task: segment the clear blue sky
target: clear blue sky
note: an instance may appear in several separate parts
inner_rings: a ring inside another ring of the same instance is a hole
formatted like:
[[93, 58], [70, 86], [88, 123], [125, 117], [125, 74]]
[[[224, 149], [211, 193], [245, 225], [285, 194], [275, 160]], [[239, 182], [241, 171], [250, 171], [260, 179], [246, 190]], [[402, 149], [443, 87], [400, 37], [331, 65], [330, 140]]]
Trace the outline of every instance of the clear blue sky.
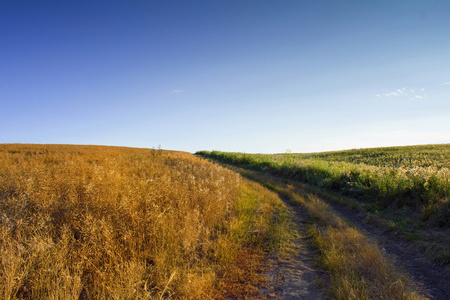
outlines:
[[115, 145], [190, 151], [211, 150], [270, 153], [290, 151], [308, 152], [368, 147], [433, 143], [450, 143], [450, 1], [414, 0], [395, 1], [344, 0], [246, 1], [225, 0], [191, 1], [110, 1], [50, 1], [0, 0], [0, 143], [53, 143]]

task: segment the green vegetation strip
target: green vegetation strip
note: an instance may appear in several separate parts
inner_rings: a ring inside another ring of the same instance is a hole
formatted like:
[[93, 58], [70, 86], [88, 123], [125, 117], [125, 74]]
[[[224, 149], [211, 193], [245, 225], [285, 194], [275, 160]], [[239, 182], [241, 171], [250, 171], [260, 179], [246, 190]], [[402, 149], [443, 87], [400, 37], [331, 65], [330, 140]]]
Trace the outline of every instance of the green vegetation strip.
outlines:
[[405, 207], [420, 215], [419, 218], [429, 226], [446, 229], [450, 227], [450, 171], [449, 167], [450, 145], [395, 148], [380, 148], [326, 153], [308, 154], [290, 154], [270, 155], [220, 152], [216, 151], [210, 152], [206, 151], [198, 152], [199, 155], [234, 165], [304, 182], [360, 199], [371, 203], [379, 210], [388, 208], [395, 209]]

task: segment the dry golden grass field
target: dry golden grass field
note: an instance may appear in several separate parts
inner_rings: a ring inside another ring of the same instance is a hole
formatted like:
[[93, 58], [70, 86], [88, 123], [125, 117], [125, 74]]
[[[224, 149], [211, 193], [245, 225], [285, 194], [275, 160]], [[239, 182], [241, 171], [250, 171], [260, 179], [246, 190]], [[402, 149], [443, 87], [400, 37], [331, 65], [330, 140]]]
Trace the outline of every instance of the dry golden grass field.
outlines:
[[156, 150], [97, 146], [42, 145], [3, 144], [0, 148], [0, 298], [5, 299], [161, 299], [165, 298], [190, 299], [221, 299], [259, 294], [256, 286], [265, 280], [257, 273], [262, 271], [263, 249], [280, 247], [282, 240], [280, 229], [283, 221], [276, 217], [283, 204], [275, 194], [243, 179], [238, 174], [188, 153]]

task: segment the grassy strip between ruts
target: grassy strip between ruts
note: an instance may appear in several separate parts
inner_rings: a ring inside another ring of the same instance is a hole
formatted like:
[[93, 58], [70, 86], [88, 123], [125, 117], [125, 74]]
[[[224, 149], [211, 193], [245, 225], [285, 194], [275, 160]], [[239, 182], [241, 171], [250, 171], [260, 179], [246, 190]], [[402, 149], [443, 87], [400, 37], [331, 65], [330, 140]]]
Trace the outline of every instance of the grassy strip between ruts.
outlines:
[[342, 219], [325, 203], [314, 195], [306, 193], [302, 189], [290, 184], [286, 184], [272, 177], [251, 171], [246, 171], [242, 174], [259, 182], [289, 199], [294, 204], [299, 205], [309, 213], [315, 224], [309, 228], [312, 243], [319, 253], [318, 262], [328, 271], [331, 281], [330, 292], [333, 298], [340, 299], [427, 299], [419, 294], [416, 287], [405, 274], [398, 270], [374, 242]]
[[386, 209], [382, 211], [375, 210], [372, 204], [339, 194], [339, 193], [303, 183], [290, 181], [308, 193], [316, 195], [320, 198], [324, 198], [331, 202], [350, 209], [355, 213], [363, 217], [366, 222], [396, 236], [397, 239], [401, 239], [425, 254], [432, 263], [449, 268], [450, 260], [450, 237], [447, 230], [441, 230], [434, 228], [424, 229], [423, 226], [416, 216], [412, 216], [413, 213], [409, 210], [404, 208], [399, 210]]

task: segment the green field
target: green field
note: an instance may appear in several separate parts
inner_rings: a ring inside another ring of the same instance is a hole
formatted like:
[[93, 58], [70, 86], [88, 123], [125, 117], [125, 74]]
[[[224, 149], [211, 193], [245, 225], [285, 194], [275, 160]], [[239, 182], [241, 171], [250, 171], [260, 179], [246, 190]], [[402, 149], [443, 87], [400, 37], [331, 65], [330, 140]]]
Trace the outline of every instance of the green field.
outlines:
[[214, 151], [210, 152], [204, 151], [197, 154], [221, 161], [255, 170], [263, 171], [286, 178], [293, 179], [338, 192], [370, 203], [374, 211], [386, 209], [406, 209], [420, 215], [420, 219], [432, 227], [448, 228], [450, 224], [450, 206], [449, 202], [450, 186], [450, 144], [434, 145], [361, 149], [318, 153], [300, 154], [289, 153], [269, 155], [261, 154], [230, 153]]
[[[357, 164], [361, 163], [381, 167], [411, 168], [418, 167], [435, 167], [439, 169], [450, 167], [450, 144], [443, 144], [441, 145], [407, 146], [401, 147], [370, 148], [362, 149], [355, 149], [343, 151], [337, 151], [317, 153], [301, 154], [291, 154], [297, 159], [319, 159], [331, 161], [347, 162]], [[285, 158], [286, 154], [280, 155]]]

